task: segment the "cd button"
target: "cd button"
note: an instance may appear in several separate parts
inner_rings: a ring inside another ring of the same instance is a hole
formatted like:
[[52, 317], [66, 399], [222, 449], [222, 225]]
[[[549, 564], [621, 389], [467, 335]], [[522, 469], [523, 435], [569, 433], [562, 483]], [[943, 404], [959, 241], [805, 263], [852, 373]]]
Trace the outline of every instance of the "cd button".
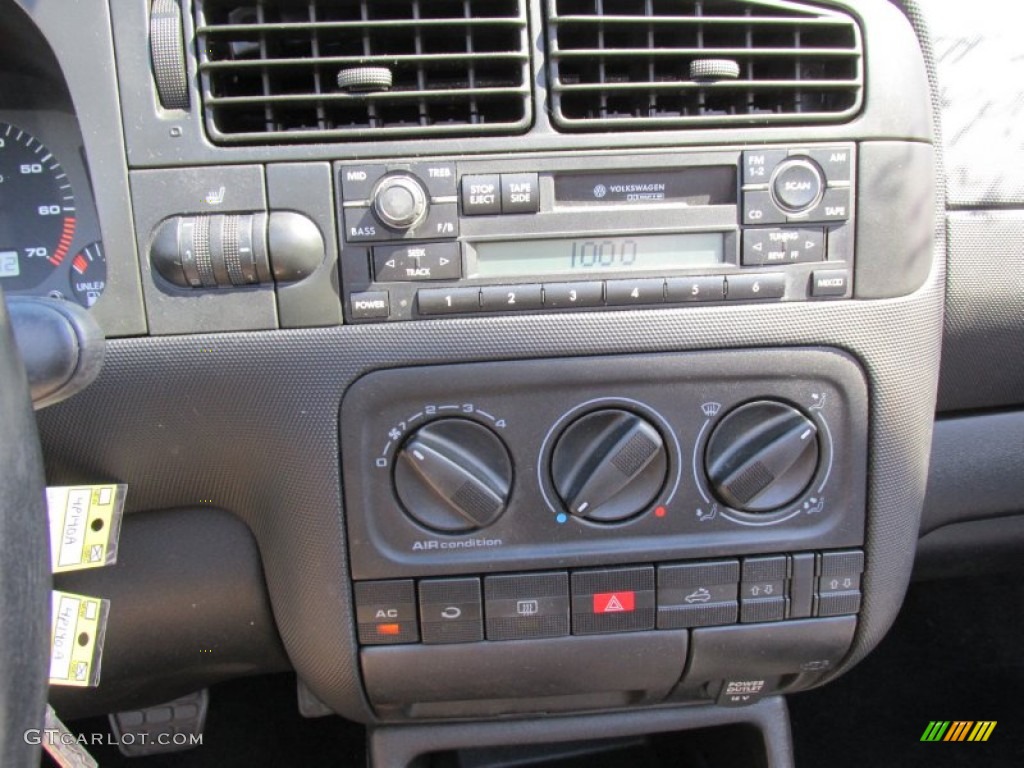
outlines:
[[453, 288], [451, 289], [421, 289], [417, 294], [419, 313], [426, 315], [437, 315], [479, 311], [480, 307], [479, 288]]
[[700, 276], [692, 277], [667, 278], [666, 283], [666, 299], [670, 302], [695, 302], [720, 301], [725, 298], [725, 281], [723, 276]]
[[541, 286], [537, 284], [528, 284], [526, 285], [486, 286], [481, 289], [481, 308], [488, 311], [508, 311], [531, 310], [539, 309], [543, 307]]
[[773, 224], [783, 223], [785, 219], [783, 212], [776, 207], [769, 191], [744, 191], [743, 196], [743, 223], [750, 225]]
[[610, 280], [606, 282], [606, 299], [608, 305], [644, 305], [664, 302], [664, 292], [665, 280], [660, 278], [648, 278], [635, 280]]
[[562, 283], [545, 284], [543, 287], [544, 299], [544, 306], [550, 308], [597, 307], [603, 305], [603, 284], [597, 281], [592, 282]]
[[774, 273], [731, 275], [727, 278], [727, 300], [754, 300], [783, 298], [785, 291], [785, 279], [782, 274]]

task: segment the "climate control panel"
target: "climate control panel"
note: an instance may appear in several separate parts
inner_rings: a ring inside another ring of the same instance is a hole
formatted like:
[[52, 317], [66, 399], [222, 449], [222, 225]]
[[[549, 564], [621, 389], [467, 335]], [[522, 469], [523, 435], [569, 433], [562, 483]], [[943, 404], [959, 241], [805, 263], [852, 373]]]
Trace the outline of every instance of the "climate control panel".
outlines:
[[372, 372], [355, 383], [344, 396], [341, 414], [343, 473], [352, 573], [357, 581], [409, 579], [543, 569], [848, 548], [863, 546], [867, 397], [863, 374], [854, 359], [831, 349], [792, 349], [669, 354], [436, 366]]

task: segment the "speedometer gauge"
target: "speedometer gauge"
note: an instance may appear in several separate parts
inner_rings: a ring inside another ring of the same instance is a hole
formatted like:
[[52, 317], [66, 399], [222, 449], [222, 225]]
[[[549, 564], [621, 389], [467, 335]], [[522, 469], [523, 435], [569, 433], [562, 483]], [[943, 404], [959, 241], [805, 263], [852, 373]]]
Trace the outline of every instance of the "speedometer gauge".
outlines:
[[10, 124], [0, 122], [0, 279], [5, 290], [31, 289], [43, 282], [67, 257], [76, 229], [75, 199], [71, 185], [61, 165], [43, 144], [26, 132]]

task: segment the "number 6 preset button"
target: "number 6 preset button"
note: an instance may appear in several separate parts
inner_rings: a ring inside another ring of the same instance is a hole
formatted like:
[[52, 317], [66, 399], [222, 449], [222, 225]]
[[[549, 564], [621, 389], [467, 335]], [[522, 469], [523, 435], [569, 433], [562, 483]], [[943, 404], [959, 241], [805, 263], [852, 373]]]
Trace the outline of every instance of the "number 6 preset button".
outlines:
[[509, 311], [541, 309], [543, 306], [541, 284], [518, 284], [516, 285], [494, 286], [486, 286], [481, 289], [481, 308], [486, 311]]
[[740, 300], [777, 299], [784, 297], [785, 292], [785, 276], [779, 273], [762, 273], [758, 274], [729, 275], [727, 279], [727, 287], [726, 300]]
[[449, 289], [422, 289], [417, 292], [417, 301], [420, 314], [435, 315], [470, 312], [478, 312], [480, 308], [480, 292], [478, 288], [453, 288]]

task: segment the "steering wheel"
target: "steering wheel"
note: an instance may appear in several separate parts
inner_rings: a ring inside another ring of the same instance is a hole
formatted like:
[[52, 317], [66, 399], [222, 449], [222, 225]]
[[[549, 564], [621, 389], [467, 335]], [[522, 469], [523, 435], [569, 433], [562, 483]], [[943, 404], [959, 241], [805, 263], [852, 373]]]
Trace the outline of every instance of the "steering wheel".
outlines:
[[49, 664], [50, 598], [49, 536], [45, 503], [45, 484], [41, 451], [24, 368], [15, 344], [6, 305], [0, 291], [0, 766], [38, 766], [40, 759], [38, 739], [26, 738], [26, 731], [43, 728]]

